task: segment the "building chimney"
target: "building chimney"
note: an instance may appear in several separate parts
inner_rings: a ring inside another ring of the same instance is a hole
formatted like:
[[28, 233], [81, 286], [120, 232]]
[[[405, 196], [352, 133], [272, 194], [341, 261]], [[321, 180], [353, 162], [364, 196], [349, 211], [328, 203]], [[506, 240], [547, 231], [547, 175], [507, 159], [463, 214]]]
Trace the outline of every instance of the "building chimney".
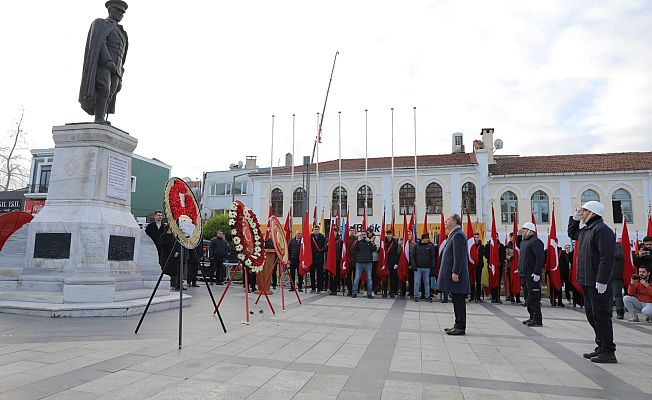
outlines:
[[246, 156], [246, 160], [245, 169], [256, 169], [257, 167], [256, 163], [257, 157], [255, 156]]
[[293, 164], [293, 157], [292, 153], [286, 153], [285, 158], [285, 167], [291, 167]]
[[459, 132], [457, 132], [452, 134], [452, 153], [464, 153], [465, 151], [464, 145], [463, 142], [463, 133]]
[[494, 147], [493, 138], [494, 128], [482, 128], [481, 133], [482, 139], [484, 146], [488, 153], [488, 164], [495, 164], [494, 157]]

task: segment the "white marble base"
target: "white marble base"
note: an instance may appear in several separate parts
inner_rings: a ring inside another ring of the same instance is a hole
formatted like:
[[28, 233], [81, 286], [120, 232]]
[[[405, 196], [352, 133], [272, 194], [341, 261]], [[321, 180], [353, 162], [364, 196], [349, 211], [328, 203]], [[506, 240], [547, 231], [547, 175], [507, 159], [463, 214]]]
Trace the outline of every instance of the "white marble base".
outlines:
[[[117, 316], [121, 317], [142, 314], [149, 298], [118, 302], [102, 303], [64, 304], [9, 301], [0, 301], [0, 313], [5, 313], [38, 316], [45, 316], [54, 318], [61, 317], [98, 317]], [[168, 295], [160, 296], [155, 296], [148, 312], [179, 308], [179, 294], [175, 292]], [[192, 296], [185, 294], [183, 296], [183, 303], [184, 307], [190, 305]]]

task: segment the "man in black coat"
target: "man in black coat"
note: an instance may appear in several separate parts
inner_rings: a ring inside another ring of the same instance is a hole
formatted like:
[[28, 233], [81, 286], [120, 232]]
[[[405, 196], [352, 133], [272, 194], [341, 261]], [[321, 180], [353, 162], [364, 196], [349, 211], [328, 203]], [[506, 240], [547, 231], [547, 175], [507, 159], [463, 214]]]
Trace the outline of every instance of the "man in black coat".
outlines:
[[470, 301], [478, 302], [482, 302], [481, 297], [483, 297], [483, 291], [481, 283], [481, 279], [482, 271], [484, 264], [485, 248], [480, 239], [479, 233], [474, 233], [474, 242], [473, 246], [476, 248], [478, 257], [478, 262], [475, 268], [475, 272], [474, 279], [471, 283], [471, 292]]
[[145, 229], [145, 233], [151, 238], [155, 245], [160, 256], [161, 251], [160, 246], [160, 236], [164, 233], [166, 228], [162, 221], [163, 219], [163, 212], [157, 209], [154, 213], [154, 221], [148, 224]]
[[[290, 239], [288, 246], [289, 257], [290, 265], [290, 275], [296, 286], [300, 292], [303, 288], [303, 276], [300, 274], [297, 274], [300, 262], [300, 253], [302, 237], [302, 234], [301, 230], [297, 230], [294, 238]], [[290, 292], [294, 290], [293, 288], [290, 288]], [[299, 276], [297, 281], [297, 275]]]
[[352, 291], [352, 297], [356, 298], [362, 272], [366, 274], [367, 286], [367, 297], [371, 299], [373, 296], [372, 268], [373, 254], [376, 250], [376, 246], [372, 240], [363, 232], [361, 232], [352, 249], [352, 256], [356, 261], [356, 271]]
[[413, 246], [412, 253], [409, 259], [413, 260], [413, 265], [416, 269], [414, 277], [414, 301], [418, 303], [421, 284], [423, 281], [424, 287], [424, 296], [427, 302], [432, 302], [432, 299], [430, 295], [430, 270], [433, 269], [436, 264], [436, 251], [434, 245], [429, 240], [429, 233], [425, 233], [421, 235], [421, 240]]
[[614, 258], [614, 265], [612, 271], [610, 284], [613, 295], [613, 303], [616, 309], [617, 319], [624, 319], [625, 309], [623, 298], [623, 286], [624, 259], [625, 255], [623, 246], [621, 244], [621, 239], [618, 239], [615, 249]]
[[445, 221], [447, 231], [450, 231], [445, 245], [441, 252], [441, 258], [439, 276], [437, 280], [437, 289], [442, 292], [451, 294], [455, 317], [455, 323], [453, 327], [444, 329], [447, 335], [465, 335], [466, 321], [466, 296], [470, 291], [470, 286], [468, 266], [468, 244], [466, 236], [461, 228], [461, 217], [457, 214], [451, 214]]
[[[386, 264], [389, 271], [390, 288], [389, 293], [390, 298], [395, 298], [398, 288], [398, 273], [399, 251], [399, 246], [397, 240], [393, 236], [391, 229], [386, 230], [385, 243], [385, 250]], [[386, 285], [383, 285], [383, 297], [386, 297]]]
[[312, 264], [310, 268], [311, 288], [311, 293], [321, 293], [323, 286], [324, 259], [326, 251], [326, 238], [320, 231], [319, 225], [315, 225], [313, 228], [313, 232], [310, 237], [312, 250]]
[[211, 260], [211, 268], [208, 274], [208, 280], [220, 284], [224, 282], [226, 275], [224, 265], [224, 261], [228, 256], [228, 244], [225, 239], [224, 233], [222, 231], [218, 231], [215, 236], [210, 240], [209, 249]]
[[336, 265], [336, 274], [330, 277], [329, 290], [329, 295], [337, 295], [341, 286], [342, 277], [341, 276], [341, 266], [342, 244], [342, 239], [337, 226], [333, 226], [333, 232], [335, 241]]
[[582, 354], [586, 358], [597, 363], [618, 363], [615, 354], [616, 347], [613, 341], [612, 310], [612, 294], [610, 282], [614, 262], [615, 246], [615, 233], [603, 222], [604, 205], [597, 201], [588, 201], [569, 219], [568, 236], [573, 240], [578, 240], [577, 250], [577, 282], [583, 286], [585, 311], [588, 321], [595, 333], [595, 341], [597, 346], [593, 352]]
[[570, 282], [570, 269], [572, 264], [573, 256], [570, 245], [565, 245], [563, 251], [560, 252], [559, 261], [559, 268], [561, 277], [564, 287], [564, 291], [566, 299], [570, 304], [571, 301], [571, 294], [572, 286]]
[[353, 279], [355, 275], [356, 265], [356, 260], [355, 255], [352, 250], [357, 240], [356, 229], [352, 227], [350, 229], [349, 227], [347, 247], [349, 254], [349, 261], [347, 271], [346, 281], [347, 289], [347, 296], [352, 296]]
[[530, 317], [522, 323], [530, 327], [542, 327], [541, 300], [541, 275], [545, 261], [545, 255], [543, 243], [535, 234], [536, 228], [533, 223], [528, 222], [523, 225], [521, 230], [522, 236], [522, 240], [520, 245], [519, 262], [518, 268], [521, 281], [525, 282], [526, 292], [525, 303]]

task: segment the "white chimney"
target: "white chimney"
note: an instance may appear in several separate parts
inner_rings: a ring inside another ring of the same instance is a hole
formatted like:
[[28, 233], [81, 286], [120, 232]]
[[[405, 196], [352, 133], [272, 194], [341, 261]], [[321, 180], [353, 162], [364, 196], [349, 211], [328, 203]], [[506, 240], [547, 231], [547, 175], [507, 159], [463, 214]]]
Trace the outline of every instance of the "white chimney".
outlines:
[[256, 163], [257, 157], [255, 156], [246, 156], [246, 160], [245, 169], [256, 169], [257, 167]]
[[452, 134], [452, 153], [464, 153], [465, 151], [464, 145], [463, 142], [463, 133], [459, 132], [457, 132]]
[[285, 167], [291, 167], [293, 164], [293, 157], [292, 153], [287, 152], [285, 156]]
[[494, 157], [494, 147], [493, 138], [494, 128], [482, 128], [481, 133], [482, 139], [484, 146], [488, 153], [488, 164], [495, 164]]

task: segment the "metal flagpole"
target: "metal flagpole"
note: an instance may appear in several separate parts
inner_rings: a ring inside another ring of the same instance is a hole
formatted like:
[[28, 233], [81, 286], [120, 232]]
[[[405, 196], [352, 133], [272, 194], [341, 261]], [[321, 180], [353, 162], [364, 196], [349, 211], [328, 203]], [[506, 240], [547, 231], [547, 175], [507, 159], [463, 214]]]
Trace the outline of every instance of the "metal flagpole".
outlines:
[[[269, 204], [271, 208], [272, 202], [272, 193], [273, 187], [272, 189], [273, 181], [273, 158], [274, 136], [274, 129], [275, 115], [272, 115], [271, 139], [270, 160], [270, 167], [269, 176], [270, 180], [269, 197], [270, 201]], [[269, 228], [269, 224], [268, 222], [268, 226]]]
[[369, 110], [365, 109], [365, 169], [364, 182], [365, 186], [364, 203], [364, 208], [363, 215], [365, 215], [367, 211], [368, 186], [367, 184], [368, 172], [368, 115], [368, 111]]
[[320, 117], [320, 113], [317, 113], [318, 132], [318, 136], [316, 140], [316, 172], [315, 195], [315, 207], [318, 208], [319, 198], [319, 144], [321, 141], [321, 130]]
[[391, 198], [392, 216], [394, 216], [394, 196], [393, 191], [394, 185], [393, 187], [394, 181], [394, 109], [392, 106], [391, 111], [391, 167], [390, 186]]
[[[341, 143], [341, 110], [338, 113], [338, 147], [339, 145], [338, 153], [339, 161], [338, 159], [339, 181], [339, 190], [338, 188], [339, 193], [338, 210], [338, 215], [340, 215], [341, 208], [342, 202], [342, 166]], [[337, 228], [340, 229], [340, 227]]]
[[293, 228], [293, 214], [294, 212], [293, 207], [294, 195], [293, 197], [294, 191], [294, 176], [295, 154], [295, 113], [292, 116], [292, 156], [291, 175], [290, 194], [291, 198], [290, 203], [291, 206], [290, 211], [290, 219], [291, 223], [290, 232]]
[[414, 134], [414, 164], [415, 186], [414, 212], [415, 218], [415, 227], [417, 224], [417, 216], [416, 212], [417, 208], [418, 188], [418, 184], [417, 161], [417, 139], [416, 116], [416, 107], [413, 107]]

